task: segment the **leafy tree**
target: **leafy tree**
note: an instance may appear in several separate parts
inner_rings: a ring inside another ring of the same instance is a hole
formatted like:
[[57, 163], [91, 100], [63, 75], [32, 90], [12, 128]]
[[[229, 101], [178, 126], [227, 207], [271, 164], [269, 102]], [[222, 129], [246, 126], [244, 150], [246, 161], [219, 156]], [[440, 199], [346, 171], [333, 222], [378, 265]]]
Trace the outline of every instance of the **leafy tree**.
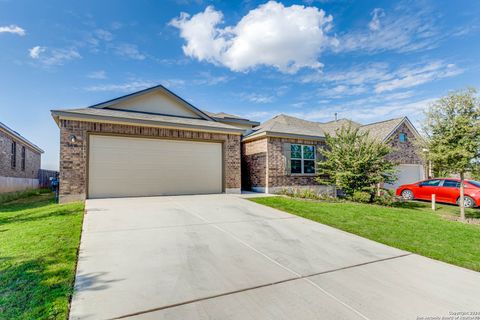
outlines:
[[427, 138], [428, 157], [438, 168], [448, 168], [449, 172], [460, 174], [460, 197], [459, 202], [461, 215], [461, 219], [465, 220], [464, 201], [464, 181], [465, 173], [470, 172], [474, 172], [478, 167], [480, 156], [480, 101], [474, 88], [465, 90], [453, 92], [431, 104], [426, 114], [426, 118], [424, 128]]
[[323, 157], [317, 165], [319, 176], [316, 181], [325, 184], [333, 184], [342, 189], [347, 195], [352, 196], [355, 191], [369, 191], [372, 201], [374, 197], [376, 185], [380, 183], [391, 183], [396, 180], [394, 164], [386, 159], [386, 155], [391, 152], [391, 148], [385, 144], [370, 138], [368, 132], [361, 132], [357, 129], [350, 126], [337, 129], [336, 136], [326, 135], [326, 142], [327, 146], [323, 153]]

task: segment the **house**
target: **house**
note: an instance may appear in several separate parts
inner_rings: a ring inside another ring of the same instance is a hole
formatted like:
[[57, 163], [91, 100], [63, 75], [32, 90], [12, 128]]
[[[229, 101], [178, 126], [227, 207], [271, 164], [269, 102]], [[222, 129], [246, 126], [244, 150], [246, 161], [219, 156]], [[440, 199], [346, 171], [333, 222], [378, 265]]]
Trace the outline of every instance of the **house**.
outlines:
[[285, 115], [279, 115], [256, 127], [242, 139], [243, 171], [243, 187], [260, 192], [275, 193], [281, 190], [296, 187], [304, 187], [318, 189], [327, 189], [327, 187], [318, 185], [315, 180], [315, 162], [321, 158], [321, 151], [325, 146], [325, 134], [334, 135], [336, 129], [346, 126], [357, 128], [361, 131], [368, 131], [370, 136], [378, 141], [384, 142], [392, 147], [392, 151], [387, 158], [397, 163], [398, 179], [395, 184], [385, 186], [389, 188], [394, 188], [401, 184], [423, 179], [424, 175], [423, 161], [418, 154], [414, 141], [421, 136], [407, 117], [393, 119], [364, 125], [345, 119], [323, 123], [309, 121]]
[[[332, 130], [345, 120], [323, 125], [322, 130], [317, 123], [280, 115], [262, 124], [230, 114], [206, 112], [197, 108], [163, 86], [157, 86], [85, 108], [58, 110], [52, 110], [52, 115], [60, 129], [60, 202], [66, 202], [91, 198], [220, 193], [240, 193], [242, 188], [271, 192], [286, 186], [316, 186], [314, 179], [314, 162], [324, 144], [324, 130]], [[395, 130], [403, 130], [407, 136], [413, 138], [416, 132], [409, 121], [397, 119]]]
[[41, 155], [44, 151], [21, 135], [4, 124], [0, 122], [0, 193], [17, 191], [32, 188], [37, 188], [39, 184], [38, 175], [41, 164]]
[[62, 110], [52, 110], [52, 115], [60, 129], [60, 203], [88, 198], [166, 195], [218, 193], [241, 193], [241, 140], [243, 133], [260, 123], [222, 113], [216, 114], [203, 112], [161, 85], [85, 108]]

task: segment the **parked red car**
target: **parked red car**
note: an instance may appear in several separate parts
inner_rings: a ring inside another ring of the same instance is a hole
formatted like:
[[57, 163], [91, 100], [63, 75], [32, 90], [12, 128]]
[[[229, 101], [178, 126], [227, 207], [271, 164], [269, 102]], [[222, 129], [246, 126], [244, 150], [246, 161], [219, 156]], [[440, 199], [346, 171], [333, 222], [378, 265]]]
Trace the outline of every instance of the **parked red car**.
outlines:
[[[402, 185], [396, 189], [396, 196], [401, 196], [407, 200], [417, 199], [422, 200], [431, 200], [432, 194], [436, 194], [436, 201], [445, 203], [458, 204], [460, 195], [460, 179], [442, 178], [436, 178], [422, 181], [411, 184]], [[480, 205], [480, 182], [471, 180], [465, 180], [464, 189], [465, 194], [464, 203], [465, 207], [474, 207]]]

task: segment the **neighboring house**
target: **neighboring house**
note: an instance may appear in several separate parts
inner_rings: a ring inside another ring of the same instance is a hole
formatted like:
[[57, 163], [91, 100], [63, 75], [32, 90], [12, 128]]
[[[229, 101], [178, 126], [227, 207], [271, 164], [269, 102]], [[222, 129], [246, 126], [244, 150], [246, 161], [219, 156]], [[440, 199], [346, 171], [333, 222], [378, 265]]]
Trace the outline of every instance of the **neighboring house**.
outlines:
[[344, 119], [324, 123], [308, 121], [285, 115], [279, 115], [254, 128], [252, 132], [244, 137], [242, 141], [243, 169], [242, 175], [243, 187], [255, 191], [271, 193], [294, 187], [305, 187], [319, 189], [326, 189], [326, 186], [320, 186], [315, 180], [315, 162], [321, 159], [321, 151], [325, 146], [325, 134], [334, 135], [336, 129], [346, 126], [351, 126], [362, 131], [368, 131], [372, 138], [389, 144], [393, 150], [387, 157], [397, 163], [398, 179], [395, 184], [385, 186], [391, 188], [404, 183], [416, 181], [424, 178], [423, 163], [413, 142], [421, 137], [409, 120], [405, 117], [364, 125]]
[[[288, 186], [317, 186], [314, 178], [316, 161], [321, 156], [319, 151], [325, 146], [324, 135], [328, 130], [332, 131], [347, 120], [323, 124], [280, 115], [262, 124], [233, 115], [222, 113], [212, 113], [200, 110], [162, 86], [158, 86], [85, 108], [62, 110], [52, 110], [52, 115], [60, 129], [60, 201], [65, 202], [89, 198], [219, 193], [240, 193], [241, 188], [267, 192], [273, 192]], [[384, 135], [390, 143], [397, 143], [393, 137], [397, 131], [405, 134], [408, 139], [399, 146], [410, 146], [410, 142], [417, 134], [410, 122], [406, 118], [393, 120], [392, 125], [372, 125], [372, 134], [380, 136], [380, 131], [390, 131]], [[421, 160], [411, 151], [400, 151], [391, 155], [403, 163], [420, 167]]]
[[23, 190], [31, 188], [37, 188], [39, 184], [38, 175], [41, 164], [41, 156], [43, 150], [4, 124], [0, 122], [0, 192], [9, 192]]

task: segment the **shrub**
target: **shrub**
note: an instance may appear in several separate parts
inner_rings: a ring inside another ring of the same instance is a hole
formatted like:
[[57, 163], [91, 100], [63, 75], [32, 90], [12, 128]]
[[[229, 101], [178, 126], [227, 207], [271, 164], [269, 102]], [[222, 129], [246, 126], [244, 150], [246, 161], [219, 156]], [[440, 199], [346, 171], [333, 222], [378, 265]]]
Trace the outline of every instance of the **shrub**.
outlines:
[[283, 189], [276, 193], [279, 194], [284, 195], [295, 198], [309, 199], [316, 200], [335, 200], [335, 199], [332, 194], [328, 194], [328, 192], [324, 192], [324, 193], [316, 191], [312, 189], [304, 188], [290, 188], [286, 189]]
[[355, 191], [352, 196], [352, 201], [357, 202], [366, 203], [370, 203], [372, 198], [370, 193], [365, 191]]

